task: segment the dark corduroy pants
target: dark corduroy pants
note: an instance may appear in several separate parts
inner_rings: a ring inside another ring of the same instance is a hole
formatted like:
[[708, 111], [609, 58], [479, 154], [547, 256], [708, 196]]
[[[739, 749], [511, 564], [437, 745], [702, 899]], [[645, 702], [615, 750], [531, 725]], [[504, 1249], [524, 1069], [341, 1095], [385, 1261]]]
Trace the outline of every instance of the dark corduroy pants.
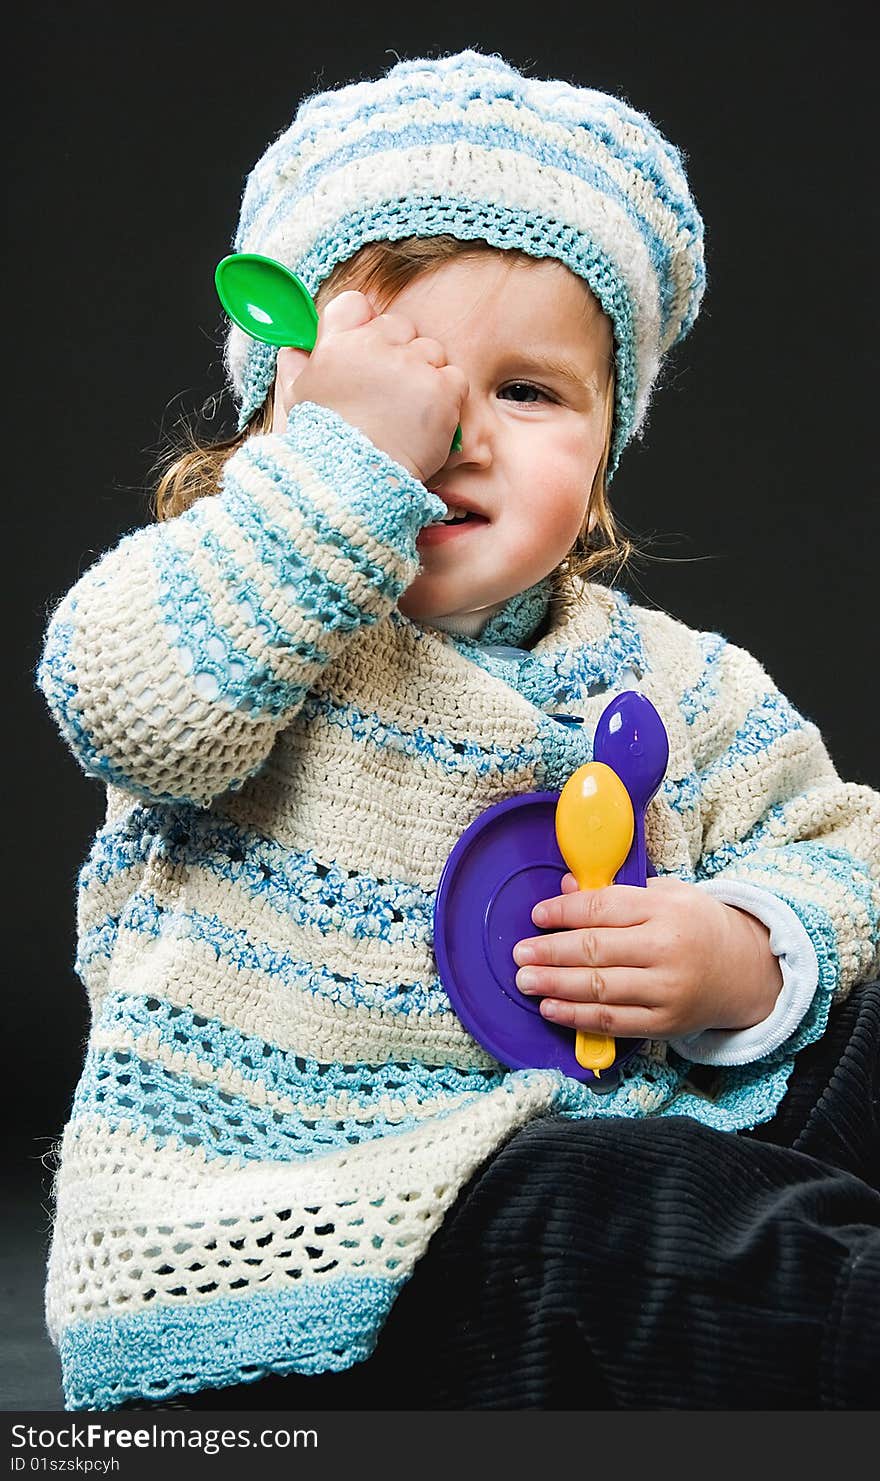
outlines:
[[180, 1407], [218, 1410], [589, 1409], [870, 1409], [880, 1401], [880, 982], [860, 985], [833, 1015], [823, 1040], [803, 1051], [784, 1100], [771, 1123], [741, 1135], [713, 1131], [688, 1118], [580, 1121], [546, 1117], [527, 1125], [468, 1183], [396, 1302], [371, 1359], [341, 1374], [278, 1378], [180, 1398]]

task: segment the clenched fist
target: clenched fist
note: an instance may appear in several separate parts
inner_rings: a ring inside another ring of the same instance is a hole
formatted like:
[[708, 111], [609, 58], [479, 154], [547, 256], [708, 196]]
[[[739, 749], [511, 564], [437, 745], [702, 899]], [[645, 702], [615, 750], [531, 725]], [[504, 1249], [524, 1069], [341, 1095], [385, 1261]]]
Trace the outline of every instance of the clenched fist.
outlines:
[[274, 399], [273, 432], [284, 433], [291, 406], [308, 400], [335, 411], [424, 484], [446, 461], [469, 383], [461, 370], [447, 364], [444, 348], [437, 340], [420, 337], [412, 320], [400, 313], [377, 313], [367, 296], [358, 291], [345, 291], [330, 301], [320, 316], [317, 340], [312, 353], [286, 348], [278, 352]]

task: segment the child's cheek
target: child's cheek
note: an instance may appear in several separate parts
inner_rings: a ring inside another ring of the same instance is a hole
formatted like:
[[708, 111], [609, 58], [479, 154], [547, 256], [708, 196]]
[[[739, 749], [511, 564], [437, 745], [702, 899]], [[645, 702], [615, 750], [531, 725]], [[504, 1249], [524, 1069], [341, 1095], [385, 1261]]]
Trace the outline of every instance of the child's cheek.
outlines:
[[582, 447], [577, 449], [579, 456], [573, 456], [557, 444], [548, 442], [543, 455], [534, 461], [530, 492], [533, 514], [536, 509], [540, 510], [541, 527], [549, 544], [563, 547], [566, 552], [576, 538], [585, 517], [595, 468], [585, 460]]

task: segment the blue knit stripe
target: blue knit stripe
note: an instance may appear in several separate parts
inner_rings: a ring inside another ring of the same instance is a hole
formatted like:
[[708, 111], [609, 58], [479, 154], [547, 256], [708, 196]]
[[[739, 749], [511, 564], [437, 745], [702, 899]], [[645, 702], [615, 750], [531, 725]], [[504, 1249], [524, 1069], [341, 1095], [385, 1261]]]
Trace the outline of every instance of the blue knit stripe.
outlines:
[[689, 819], [700, 813], [702, 802], [702, 793], [700, 779], [695, 770], [690, 770], [681, 777], [666, 777], [661, 785], [660, 796], [682, 819]]
[[[336, 264], [348, 260], [364, 242], [446, 234], [469, 241], [477, 237], [502, 250], [513, 245], [534, 257], [560, 260], [588, 283], [614, 325], [616, 349], [615, 432], [609, 469], [612, 473], [634, 421], [637, 378], [635, 318], [628, 290], [610, 257], [573, 228], [561, 227], [553, 218], [502, 206], [485, 206], [476, 218], [471, 201], [453, 195], [440, 200], [416, 195], [343, 216], [315, 241], [307, 254], [296, 265], [297, 272], [311, 292], [326, 279]], [[252, 341], [243, 375], [244, 391], [239, 423], [242, 427], [264, 401], [273, 379], [277, 350]]]
[[68, 1326], [61, 1336], [60, 1349], [66, 1406], [69, 1410], [113, 1408], [132, 1398], [156, 1399], [259, 1379], [270, 1372], [279, 1374], [341, 1371], [368, 1357], [400, 1287], [400, 1279], [370, 1275], [310, 1280], [306, 1279], [274, 1291], [249, 1290], [241, 1296], [175, 1304], [165, 1301], [131, 1315], [111, 1316]]
[[[663, 796], [680, 816], [700, 808], [707, 783], [722, 775], [730, 774], [737, 764], [755, 756], [766, 758], [766, 754], [775, 742], [808, 724], [783, 694], [774, 689], [757, 697], [726, 749], [702, 770], [688, 772], [683, 778], [665, 779], [662, 789]], [[720, 661], [722, 654], [718, 652], [715, 658]]]
[[[665, 267], [670, 253], [668, 236], [661, 236], [649, 215], [656, 202], [649, 199], [645, 210], [639, 209], [639, 197], [622, 188], [601, 164], [575, 150], [531, 136], [526, 129], [515, 129], [506, 124], [478, 125], [462, 120], [452, 133], [448, 123], [415, 122], [391, 132], [371, 133], [320, 157], [297, 178], [295, 195], [280, 198], [272, 213], [259, 223], [262, 240], [268, 240], [281, 219], [295, 214], [297, 201], [320, 190], [322, 182], [354, 161], [396, 149], [423, 148], [450, 142], [473, 145], [492, 150], [511, 152], [538, 162], [543, 167], [559, 169], [614, 202], [624, 212], [635, 234], [644, 241], [661, 286], [661, 339], [668, 329], [678, 288]], [[663, 207], [675, 217], [674, 235], [698, 232], [698, 216], [689, 199], [671, 192], [654, 160], [620, 148], [601, 125], [591, 122], [591, 134], [611, 145], [612, 158], [621, 158], [650, 182]], [[360, 114], [359, 119], [389, 111], [381, 104]], [[245, 243], [250, 221], [240, 229], [239, 239]], [[291, 152], [300, 148], [298, 140]]]
[[303, 706], [302, 714], [305, 720], [321, 719], [346, 733], [358, 743], [375, 747], [378, 752], [395, 752], [417, 760], [435, 764], [451, 774], [461, 773], [476, 777], [490, 775], [502, 777], [509, 773], [520, 774], [534, 763], [532, 748], [526, 744], [510, 748], [475, 742], [470, 739], [451, 741], [441, 732], [431, 732], [421, 726], [406, 729], [373, 713], [365, 712], [353, 704], [336, 705], [328, 698], [311, 694]]
[[[648, 670], [639, 629], [633, 618], [629, 601], [623, 592], [611, 592], [613, 603], [607, 631], [603, 637], [592, 643], [581, 643], [561, 650], [525, 651], [514, 672], [509, 662], [492, 651], [491, 643], [521, 644], [527, 634], [517, 630], [525, 615], [514, 611], [509, 629], [506, 618], [507, 608], [498, 613], [478, 639], [460, 635], [450, 635], [450, 642], [470, 661], [513, 687], [537, 709], [564, 711], [566, 704], [580, 702], [587, 696], [619, 686], [623, 672], [633, 669], [644, 675]], [[531, 632], [531, 612], [526, 618], [526, 625]]]
[[[203, 810], [194, 810], [187, 816], [144, 809], [130, 815], [125, 829], [104, 829], [96, 836], [89, 857], [80, 872], [80, 891], [83, 896], [94, 886], [102, 890], [154, 852], [175, 867], [210, 875], [244, 894], [257, 908], [274, 910], [285, 921], [312, 927], [325, 934], [339, 930], [356, 939], [430, 945], [433, 935], [434, 893], [400, 878], [379, 878], [371, 872], [354, 872], [337, 862], [320, 863], [309, 849], [298, 853]], [[147, 930], [148, 935], [158, 935], [161, 924], [155, 908], [148, 912], [143, 897], [133, 890], [123, 918], [124, 929]], [[102, 925], [83, 935], [83, 952], [89, 957], [111, 943]], [[138, 843], [133, 843], [128, 831], [143, 829]]]
[[117, 897], [122, 912], [132, 891], [136, 890], [155, 838], [140, 825], [140, 819], [149, 815], [143, 807], [137, 805], [120, 821], [104, 825], [95, 835], [88, 855], [78, 874], [77, 885], [79, 923], [74, 969], [85, 986], [93, 964], [110, 961], [118, 938], [120, 915], [106, 910], [96, 919], [91, 919], [96, 905], [91, 896], [93, 891], [102, 903], [108, 895]]
[[[256, 1161], [285, 1161], [321, 1155], [413, 1130], [421, 1123], [412, 1113], [392, 1120], [379, 1110], [369, 1118], [320, 1116], [306, 1120], [300, 1111], [282, 1111], [270, 1105], [256, 1105], [242, 1095], [229, 1093], [184, 1071], [172, 1070], [154, 1059], [146, 1060], [128, 1049], [89, 1049], [73, 1101], [72, 1119], [97, 1114], [114, 1131], [126, 1126], [147, 1133], [156, 1147], [175, 1145], [200, 1149], [208, 1160], [235, 1158]], [[177, 1044], [182, 1053], [197, 1052], [198, 1041]]]
[[552, 593], [553, 581], [550, 575], [507, 599], [499, 611], [490, 617], [479, 637], [479, 645], [505, 644], [524, 647], [535, 632], [545, 617]]
[[818, 965], [818, 984], [810, 1007], [787, 1041], [767, 1058], [771, 1066], [777, 1058], [792, 1055], [820, 1038], [826, 1028], [833, 995], [841, 979], [841, 965], [837, 931], [833, 918], [823, 906], [814, 901], [808, 901], [786, 890], [783, 875], [773, 893], [792, 908], [807, 932], [816, 953]]
[[[786, 1091], [795, 1063], [794, 1052], [778, 1058], [769, 1056], [757, 1063], [720, 1071], [716, 1079], [711, 1101], [689, 1087], [683, 1070], [680, 1089], [669, 1105], [658, 1113], [665, 1116], [686, 1116], [717, 1130], [731, 1132], [751, 1129], [772, 1119]], [[671, 1049], [670, 1056], [675, 1064], [683, 1064]]]
[[172, 523], [167, 527], [165, 540], [155, 542], [153, 549], [158, 589], [158, 601], [165, 621], [167, 638], [178, 651], [178, 661], [182, 673], [214, 681], [210, 701], [257, 715], [281, 716], [298, 708], [308, 687], [277, 678], [266, 663], [234, 643], [215, 615], [211, 598], [193, 572], [186, 554], [176, 545]]
[[265, 605], [257, 584], [248, 573], [236, 560], [232, 552], [209, 527], [200, 532], [201, 545], [212, 557], [230, 600], [239, 606], [243, 620], [260, 634], [260, 639], [272, 650], [279, 650], [287, 661], [292, 653], [309, 669], [318, 669], [329, 663], [330, 655], [327, 650], [306, 639], [298, 632], [282, 626], [273, 614]]
[[[416, 562], [415, 540], [422, 525], [447, 513], [445, 503], [419, 480], [334, 411], [317, 403], [301, 402], [292, 409], [282, 441], [307, 462], [311, 471], [326, 486], [335, 490], [347, 510], [370, 531], [375, 539], [405, 565]], [[348, 560], [357, 567], [366, 561], [360, 540], [352, 542], [317, 511], [317, 530], [329, 545], [336, 545]], [[261, 461], [264, 442], [254, 441], [247, 444], [247, 455], [285, 487], [287, 477], [278, 463], [266, 468]], [[389, 582], [389, 591], [399, 595], [399, 587]], [[379, 568], [371, 579], [375, 581], [385, 574]], [[313, 519], [309, 506], [305, 506], [307, 519]]]
[[137, 804], [120, 820], [104, 825], [95, 834], [88, 856], [79, 871], [78, 886], [81, 890], [105, 886], [127, 872], [144, 864], [155, 841], [155, 819], [163, 815], [159, 809], [150, 809]]
[[581, 726], [569, 726], [543, 716], [539, 723], [538, 743], [541, 751], [541, 763], [536, 773], [536, 790], [560, 792], [574, 771], [593, 760], [593, 740]]
[[455, 1099], [471, 1093], [484, 1093], [503, 1084], [504, 1072], [463, 1068], [453, 1065], [431, 1066], [415, 1061], [382, 1064], [326, 1062], [279, 1047], [257, 1035], [249, 1035], [220, 1020], [149, 995], [120, 992], [108, 994], [101, 1006], [100, 1029], [111, 1033], [128, 1032], [137, 1037], [149, 1035], [170, 1051], [190, 1052], [217, 1071], [230, 1067], [254, 1088], [256, 1097], [270, 1092], [322, 1108], [341, 1095], [354, 1109], [368, 1110], [382, 1098], [405, 1098], [418, 1104]]
[[[73, 679], [75, 671], [72, 652], [76, 628], [73, 622], [56, 618], [49, 626], [42, 654], [35, 673], [36, 682], [42, 691], [65, 740], [79, 764], [86, 774], [139, 796], [163, 803], [191, 803], [191, 799], [153, 793], [135, 781], [115, 762], [100, 751], [85, 724], [77, 703], [79, 691]], [[241, 786], [246, 777], [229, 784], [233, 787]], [[76, 603], [70, 602], [67, 611], [73, 611]]]
[[[618, 1087], [598, 1097], [585, 1084], [563, 1076], [552, 1108], [567, 1119], [608, 1118], [644, 1119], [645, 1115], [690, 1117], [701, 1124], [722, 1131], [735, 1132], [761, 1124], [772, 1117], [786, 1091], [794, 1063], [794, 1048], [786, 1046], [787, 1052], [778, 1051], [754, 1064], [720, 1069], [711, 1095], [694, 1092], [686, 1079], [692, 1066], [669, 1048], [666, 1063], [638, 1054], [624, 1067]], [[814, 1029], [821, 1018], [822, 1008], [811, 1009]], [[822, 993], [821, 997], [827, 1015], [827, 1000]]]
[[[253, 835], [214, 814], [195, 811], [186, 817], [143, 812], [141, 822], [145, 835], [135, 851], [127, 838], [110, 829], [96, 836], [91, 853], [80, 874], [80, 889], [90, 890], [93, 880], [102, 886], [133, 867], [133, 852], [143, 859], [153, 850], [174, 867], [211, 873], [214, 877], [245, 892], [256, 905], [270, 907], [286, 920], [315, 927], [324, 935], [342, 928], [355, 939], [379, 939], [395, 943], [429, 943], [432, 939], [433, 892], [401, 879], [379, 878], [371, 873], [352, 871], [340, 863], [320, 864], [311, 851], [295, 851], [259, 835]], [[127, 926], [143, 908], [141, 903], [128, 912]]]
[[[308, 497], [301, 485], [292, 479], [256, 439], [252, 439], [242, 451], [243, 459], [270, 479], [301, 515], [304, 529], [319, 543], [327, 566], [338, 566], [340, 556], [363, 583], [389, 602], [396, 600], [402, 590], [399, 579], [370, 557], [364, 546], [351, 540], [331, 522], [324, 510]], [[318, 604], [331, 604], [341, 609], [343, 631], [362, 623], [369, 614], [358, 607], [347, 589], [329, 578], [321, 566], [309, 561], [294, 545], [288, 532], [269, 524], [263, 512], [245, 518], [245, 526], [264, 557], [288, 585], [302, 577], [312, 588], [303, 604], [311, 611]], [[230, 501], [230, 513], [238, 521], [243, 514], [241, 490], [235, 484], [236, 494]], [[337, 467], [335, 484], [341, 497], [345, 497], [346, 487], [341, 470]], [[378, 505], [384, 501], [384, 489], [373, 488], [373, 500]]]
[[720, 697], [723, 659], [730, 645], [727, 639], [721, 635], [710, 632], [695, 633], [701, 662], [700, 674], [694, 685], [684, 689], [678, 703], [678, 707], [688, 726], [692, 728], [698, 721], [708, 716]]
[[[324, 510], [314, 502], [262, 438], [252, 438], [241, 448], [241, 460], [259, 470], [301, 514], [304, 529], [312, 533], [328, 552], [327, 565], [338, 564], [340, 556], [363, 581], [391, 602], [401, 591], [400, 579], [372, 558], [360, 541], [351, 539], [333, 523]], [[309, 462], [314, 473], [336, 491], [345, 504], [368, 528], [380, 523], [379, 514], [386, 518], [391, 492], [375, 469], [365, 480], [363, 467], [347, 468], [340, 457], [340, 446], [330, 447], [326, 427], [318, 437], [309, 434], [308, 421], [313, 405], [301, 404], [294, 409], [288, 439], [295, 430], [297, 452], [306, 441]], [[416, 503], [407, 501], [404, 508], [405, 535], [385, 542], [398, 561], [414, 560], [414, 542], [418, 527], [414, 523]], [[270, 539], [282, 541], [282, 556], [291, 558], [286, 580], [290, 581], [303, 563], [303, 558], [293, 547], [289, 532], [270, 527]], [[351, 602], [351, 597], [319, 571], [329, 590], [340, 592], [340, 600]], [[404, 471], [389, 459], [388, 478], [398, 478]], [[262, 513], [258, 522], [261, 527], [267, 524]], [[422, 497], [418, 502], [424, 503], [425, 490], [420, 485]], [[431, 502], [432, 516], [438, 512]], [[333, 456], [328, 466], [328, 451]]]
[[830, 847], [817, 840], [793, 841], [785, 836], [787, 813], [795, 805], [802, 807], [803, 798], [799, 796], [777, 804], [766, 812], [742, 839], [726, 844], [700, 858], [696, 875], [697, 879], [711, 879], [723, 871], [740, 863], [753, 861], [759, 853], [771, 862], [773, 871], [785, 870], [787, 860], [803, 860], [806, 870], [796, 872], [796, 878], [811, 874], [830, 877], [852, 895], [863, 920], [866, 913], [875, 930], [878, 924], [877, 909], [874, 898], [876, 887], [866, 863], [841, 847]]
[[253, 939], [245, 930], [227, 927], [215, 916], [208, 916], [191, 909], [182, 914], [168, 910], [150, 894], [139, 893], [132, 896], [120, 921], [120, 929], [158, 940], [171, 926], [178, 942], [188, 940], [211, 950], [224, 971], [251, 971], [264, 973], [277, 986], [294, 989], [350, 1007], [372, 1008], [400, 1018], [427, 1013], [451, 1013], [448, 997], [435, 973], [421, 981], [372, 982], [355, 973], [346, 977], [318, 963], [299, 960], [290, 953]]
[[[281, 593], [291, 605], [295, 604], [304, 620], [308, 618], [319, 621], [328, 633], [347, 634], [376, 621], [376, 612], [359, 606], [341, 583], [329, 579], [324, 571], [298, 551], [286, 532], [270, 523], [264, 514], [254, 508], [253, 502], [240, 486], [231, 471], [227, 474], [224, 497], [228, 513], [235, 521], [244, 537], [250, 541], [265, 572], [273, 576]], [[378, 594], [395, 601], [401, 590], [400, 584], [383, 576]]]
[[776, 741], [790, 734], [806, 728], [808, 723], [783, 694], [776, 690], [770, 690], [755, 698], [727, 748], [698, 774], [703, 788], [720, 774], [727, 774], [739, 763], [750, 757], [764, 756]]
[[[274, 574], [285, 594], [296, 600], [305, 614], [319, 618], [330, 631], [348, 632], [375, 620], [376, 611], [357, 605], [348, 587], [330, 578], [322, 567], [309, 560], [295, 545], [286, 529], [272, 523], [240, 485], [229, 467], [223, 494], [230, 516], [253, 545], [263, 566]], [[351, 542], [305, 494], [298, 482], [275, 460], [256, 437], [243, 446], [238, 457], [267, 477], [284, 497], [296, 505], [303, 518], [304, 528], [313, 531], [327, 553], [327, 566], [338, 565], [340, 556], [384, 602], [395, 602], [404, 587], [402, 581], [370, 559], [361, 547]], [[376, 503], [381, 502], [381, 490], [373, 490]], [[342, 470], [337, 469], [337, 479], [343, 478]]]
[[563, 710], [566, 698], [578, 699], [595, 687], [611, 689], [617, 686], [623, 673], [631, 668], [644, 676], [649, 670], [640, 630], [630, 602], [625, 593], [615, 589], [612, 593], [613, 605], [608, 629], [593, 642], [580, 644], [552, 655], [558, 686], [557, 697]]
[[96, 964], [110, 962], [118, 940], [120, 925], [120, 916], [107, 913], [97, 922], [79, 932], [74, 964], [74, 969], [81, 982], [87, 986], [87, 978]]

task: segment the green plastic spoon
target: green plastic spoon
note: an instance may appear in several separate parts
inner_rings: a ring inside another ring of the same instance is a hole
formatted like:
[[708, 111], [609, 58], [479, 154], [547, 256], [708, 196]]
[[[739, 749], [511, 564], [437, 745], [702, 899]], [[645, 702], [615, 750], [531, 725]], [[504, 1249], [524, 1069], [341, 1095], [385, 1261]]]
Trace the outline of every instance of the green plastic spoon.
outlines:
[[310, 293], [298, 277], [278, 261], [256, 254], [233, 254], [224, 258], [215, 269], [215, 283], [218, 295], [227, 315], [251, 337], [277, 347], [292, 347], [309, 352], [315, 347], [319, 317]]
[[[316, 341], [318, 324], [317, 310], [308, 289], [296, 275], [277, 260], [253, 253], [227, 255], [215, 268], [215, 285], [222, 306], [229, 318], [254, 339], [278, 347], [292, 347], [311, 353]], [[462, 448], [460, 425], [454, 435], [451, 451], [456, 452]]]

